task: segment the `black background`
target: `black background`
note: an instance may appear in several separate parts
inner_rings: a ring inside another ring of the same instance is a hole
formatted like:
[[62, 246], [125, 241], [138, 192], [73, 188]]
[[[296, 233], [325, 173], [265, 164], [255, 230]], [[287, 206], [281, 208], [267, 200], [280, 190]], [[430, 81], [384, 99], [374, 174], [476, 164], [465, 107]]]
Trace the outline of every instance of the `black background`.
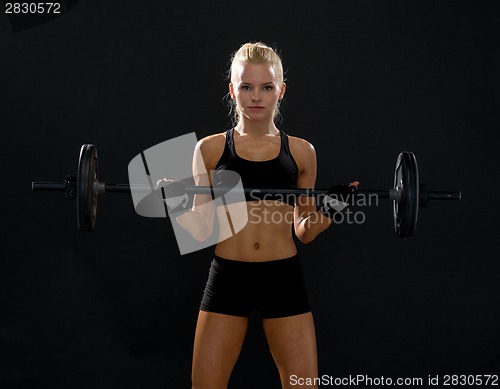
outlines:
[[[142, 150], [173, 137], [195, 131], [199, 138], [231, 126], [223, 100], [227, 90], [226, 73], [230, 54], [246, 41], [260, 40], [278, 47], [283, 57], [288, 87], [280, 128], [314, 143], [318, 156], [318, 188], [358, 178], [364, 188], [390, 188], [395, 160], [400, 150], [412, 150], [418, 158], [421, 181], [434, 190], [462, 190], [462, 202], [434, 202], [421, 210], [415, 239], [400, 241], [393, 232], [391, 203], [361, 209], [368, 217], [362, 225], [340, 223], [300, 249], [317, 328], [320, 374], [342, 377], [360, 374], [375, 377], [440, 377], [441, 385], [445, 374], [500, 374], [500, 269], [498, 248], [499, 14], [499, 1], [316, 1], [308, 2], [82, 1], [60, 18], [14, 33], [6, 15], [0, 16], [0, 110], [2, 173], [2, 254], [0, 264], [0, 388], [189, 388], [192, 346], [198, 307], [213, 249], [180, 256], [169, 220], [138, 217], [128, 195], [100, 195], [96, 230], [88, 235], [76, 230], [76, 202], [64, 200], [64, 193], [31, 193], [31, 180], [62, 181], [66, 175], [76, 173], [80, 145], [93, 142], [99, 151], [100, 181], [127, 183], [127, 163]], [[230, 388], [278, 388], [280, 381], [258, 319], [254, 317], [241, 355], [230, 382]]]

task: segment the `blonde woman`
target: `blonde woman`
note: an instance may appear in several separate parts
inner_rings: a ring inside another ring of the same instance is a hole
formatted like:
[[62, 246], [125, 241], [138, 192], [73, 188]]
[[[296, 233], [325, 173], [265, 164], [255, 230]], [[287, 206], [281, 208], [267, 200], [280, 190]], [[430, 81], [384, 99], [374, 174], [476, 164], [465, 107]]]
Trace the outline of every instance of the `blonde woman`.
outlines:
[[[250, 312], [259, 311], [266, 337], [281, 378], [283, 388], [289, 388], [300, 378], [313, 384], [300, 387], [316, 388], [313, 379], [318, 377], [316, 342], [314, 323], [306, 292], [302, 270], [292, 234], [292, 229], [301, 242], [308, 243], [332, 224], [332, 210], [324, 206], [318, 211], [313, 197], [292, 199], [277, 196], [261, 200], [247, 196], [248, 221], [243, 229], [233, 236], [217, 244], [200, 309], [195, 336], [192, 370], [192, 388], [226, 388], [233, 368], [238, 358], [247, 330]], [[314, 188], [316, 177], [316, 156], [314, 147], [306, 140], [288, 135], [275, 126], [275, 117], [286, 90], [281, 59], [274, 49], [262, 43], [245, 43], [233, 55], [230, 70], [229, 94], [235, 118], [235, 127], [227, 131], [209, 136], [199, 141], [193, 165], [195, 177], [202, 176], [201, 171], [216, 171], [209, 185], [220, 185], [220, 172], [230, 170], [238, 172], [245, 187], [270, 188]], [[213, 213], [223, 211], [211, 209], [202, 195], [195, 195], [193, 207], [176, 219], [199, 240], [205, 239], [212, 231]], [[172, 188], [170, 198], [178, 196], [181, 183], [165, 180], [165, 189]], [[355, 192], [356, 182], [343, 188], [349, 193]]]

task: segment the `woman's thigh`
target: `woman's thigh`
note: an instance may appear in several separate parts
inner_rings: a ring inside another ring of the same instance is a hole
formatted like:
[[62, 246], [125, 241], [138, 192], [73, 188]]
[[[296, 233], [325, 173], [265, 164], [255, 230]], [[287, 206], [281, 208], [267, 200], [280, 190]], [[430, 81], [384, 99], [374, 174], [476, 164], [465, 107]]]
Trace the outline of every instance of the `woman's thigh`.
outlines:
[[[267, 340], [272, 354], [279, 371], [283, 388], [289, 388], [293, 387], [291, 377], [296, 379], [303, 378], [305, 383], [308, 378], [310, 382], [314, 382], [313, 379], [318, 377], [318, 366], [317, 359], [316, 338], [312, 313], [307, 313], [294, 316], [272, 319], [263, 319], [263, 325]], [[305, 386], [301, 388], [316, 388], [316, 385]]]
[[248, 318], [200, 311], [198, 318], [194, 343], [192, 374], [192, 389], [208, 388], [213, 389], [221, 389], [226, 388], [232, 371], [240, 353], [241, 349], [248, 327]]

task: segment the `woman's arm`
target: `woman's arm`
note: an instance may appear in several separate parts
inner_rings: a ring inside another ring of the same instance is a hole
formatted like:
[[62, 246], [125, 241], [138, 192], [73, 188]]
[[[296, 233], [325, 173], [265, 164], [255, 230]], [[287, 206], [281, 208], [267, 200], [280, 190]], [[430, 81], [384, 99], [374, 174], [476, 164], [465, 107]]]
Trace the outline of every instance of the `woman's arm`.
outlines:
[[[212, 234], [214, 222], [215, 206], [212, 197], [208, 195], [195, 194], [192, 208], [188, 211], [177, 217], [177, 220], [184, 229], [189, 232], [194, 239], [201, 242], [206, 240]], [[224, 147], [224, 137], [221, 133], [201, 139], [196, 145], [193, 158], [193, 175], [196, 186], [211, 186], [210, 171], [214, 169], [218, 159]]]
[[[332, 220], [316, 210], [316, 198], [303, 196], [297, 198], [294, 213], [294, 226], [295, 234], [302, 243], [308, 243], [312, 241], [332, 224]], [[317, 169], [316, 153], [314, 147], [308, 142], [299, 138], [290, 137], [291, 141], [290, 145], [299, 169], [299, 175], [297, 181], [297, 188], [314, 189], [316, 179]]]

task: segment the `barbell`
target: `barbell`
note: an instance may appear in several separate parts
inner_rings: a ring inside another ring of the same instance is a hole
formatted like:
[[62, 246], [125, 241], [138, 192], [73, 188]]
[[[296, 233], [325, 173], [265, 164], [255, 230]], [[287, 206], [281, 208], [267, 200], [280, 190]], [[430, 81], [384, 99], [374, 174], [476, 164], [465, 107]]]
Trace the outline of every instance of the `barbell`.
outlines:
[[[394, 172], [394, 187], [387, 190], [358, 189], [358, 196], [376, 196], [381, 199], [390, 199], [393, 203], [393, 216], [395, 232], [402, 239], [412, 238], [416, 229], [419, 207], [426, 207], [428, 200], [461, 200], [461, 192], [455, 191], [430, 191], [425, 184], [420, 183], [417, 161], [413, 152], [403, 151], [398, 155]], [[128, 184], [111, 184], [98, 181], [98, 158], [96, 146], [90, 144], [83, 144], [80, 151], [77, 176], [68, 175], [64, 182], [32, 182], [32, 191], [64, 191], [68, 199], [77, 199], [77, 222], [79, 230], [90, 233], [94, 229], [96, 220], [98, 195], [105, 193], [129, 193], [133, 190], [152, 192], [154, 188], [147, 186], [132, 186]], [[242, 188], [242, 192], [262, 195], [313, 196], [319, 197], [327, 195], [327, 189], [280, 189]], [[186, 191], [189, 195], [200, 194], [211, 194], [216, 195], [226, 193], [230, 188], [217, 188], [206, 186], [186, 186]]]

